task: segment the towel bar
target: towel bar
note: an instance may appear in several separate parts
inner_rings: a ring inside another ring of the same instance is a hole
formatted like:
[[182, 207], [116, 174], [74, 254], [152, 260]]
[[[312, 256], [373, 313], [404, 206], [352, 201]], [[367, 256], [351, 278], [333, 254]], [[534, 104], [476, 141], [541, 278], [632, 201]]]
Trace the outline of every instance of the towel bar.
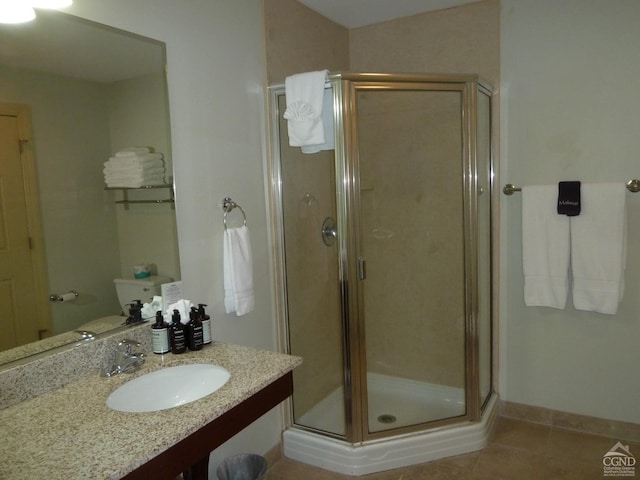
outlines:
[[[635, 193], [640, 192], [640, 179], [632, 179], [626, 182], [626, 187], [630, 192]], [[503, 190], [504, 195], [511, 195], [516, 192], [521, 192], [521, 188], [509, 183], [504, 185]]]

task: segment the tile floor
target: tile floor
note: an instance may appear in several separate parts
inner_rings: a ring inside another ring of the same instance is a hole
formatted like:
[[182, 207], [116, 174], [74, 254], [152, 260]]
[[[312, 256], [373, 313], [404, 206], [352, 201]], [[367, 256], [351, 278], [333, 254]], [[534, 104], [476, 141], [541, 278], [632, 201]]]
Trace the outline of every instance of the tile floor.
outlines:
[[[405, 468], [356, 477], [335, 473], [284, 458], [279, 459], [269, 468], [265, 480], [351, 480], [355, 479], [370, 480], [562, 480], [616, 479], [621, 477], [604, 477], [602, 459], [604, 454], [616, 444], [619, 439], [580, 433], [522, 421], [499, 417], [496, 422], [487, 447], [482, 451]], [[636, 458], [640, 458], [640, 444], [622, 441]], [[636, 474], [640, 480], [640, 465]]]

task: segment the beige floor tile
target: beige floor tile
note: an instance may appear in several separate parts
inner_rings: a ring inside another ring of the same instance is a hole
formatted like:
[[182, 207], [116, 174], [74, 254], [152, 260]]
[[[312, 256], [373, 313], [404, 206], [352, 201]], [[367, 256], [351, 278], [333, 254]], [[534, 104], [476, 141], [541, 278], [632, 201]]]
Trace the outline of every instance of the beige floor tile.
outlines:
[[544, 455], [530, 452], [525, 450], [510, 448], [499, 445], [490, 445], [484, 449], [477, 462], [473, 471], [475, 480], [544, 480], [546, 468], [546, 460]]
[[464, 468], [451, 463], [435, 461], [425, 464], [413, 469], [409, 470], [400, 477], [401, 480], [473, 480], [473, 470], [468, 468]]
[[601, 462], [592, 462], [586, 463], [568, 459], [559, 459], [549, 458], [547, 464], [547, 471], [545, 480], [603, 480], [603, 467]]
[[355, 477], [348, 477], [352, 479], [365, 480], [404, 480], [408, 479], [407, 474], [411, 467], [407, 468], [395, 469], [392, 470], [376, 473]]
[[547, 450], [551, 428], [547, 426], [516, 420], [505, 418], [498, 418], [490, 438], [489, 443], [507, 447], [528, 450], [535, 453], [544, 454]]
[[549, 437], [547, 456], [556, 459], [563, 459], [596, 464], [601, 464], [603, 455], [616, 443], [616, 441], [606, 437], [576, 432], [560, 429], [552, 428]]
[[341, 480], [346, 480], [353, 477], [332, 472], [289, 459], [283, 458], [270, 467], [265, 477], [265, 480]]
[[472, 471], [476, 463], [482, 452], [480, 451], [470, 453], [451, 457], [444, 458], [436, 462], [444, 465], [448, 465], [456, 467], [470, 471]]

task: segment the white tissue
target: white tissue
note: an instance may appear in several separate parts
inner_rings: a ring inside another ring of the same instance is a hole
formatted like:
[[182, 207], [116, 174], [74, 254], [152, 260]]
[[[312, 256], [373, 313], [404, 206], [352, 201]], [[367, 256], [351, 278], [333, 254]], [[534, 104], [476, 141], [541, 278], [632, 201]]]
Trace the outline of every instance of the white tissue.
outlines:
[[158, 310], [162, 310], [162, 296], [154, 296], [150, 303], [144, 303], [141, 310], [141, 314], [143, 319], [154, 318]]
[[170, 305], [167, 309], [167, 314], [170, 318], [173, 316], [174, 310], [178, 310], [181, 318], [181, 323], [186, 325], [190, 319], [189, 314], [191, 309], [194, 305], [190, 300], [182, 299]]
[[76, 294], [73, 292], [70, 292], [60, 295], [59, 300], [61, 302], [72, 302], [76, 300]]

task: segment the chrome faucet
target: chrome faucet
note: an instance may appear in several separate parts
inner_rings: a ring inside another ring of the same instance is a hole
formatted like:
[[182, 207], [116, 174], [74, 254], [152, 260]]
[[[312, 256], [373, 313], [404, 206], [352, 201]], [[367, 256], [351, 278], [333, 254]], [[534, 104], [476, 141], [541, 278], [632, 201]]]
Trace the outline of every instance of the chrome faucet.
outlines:
[[114, 354], [114, 360], [112, 365], [103, 370], [102, 376], [109, 377], [126, 372], [132, 372], [138, 369], [145, 361], [145, 353], [141, 352], [133, 352], [132, 348], [142, 347], [140, 343], [134, 340], [128, 339], [123, 339], [116, 346]]

